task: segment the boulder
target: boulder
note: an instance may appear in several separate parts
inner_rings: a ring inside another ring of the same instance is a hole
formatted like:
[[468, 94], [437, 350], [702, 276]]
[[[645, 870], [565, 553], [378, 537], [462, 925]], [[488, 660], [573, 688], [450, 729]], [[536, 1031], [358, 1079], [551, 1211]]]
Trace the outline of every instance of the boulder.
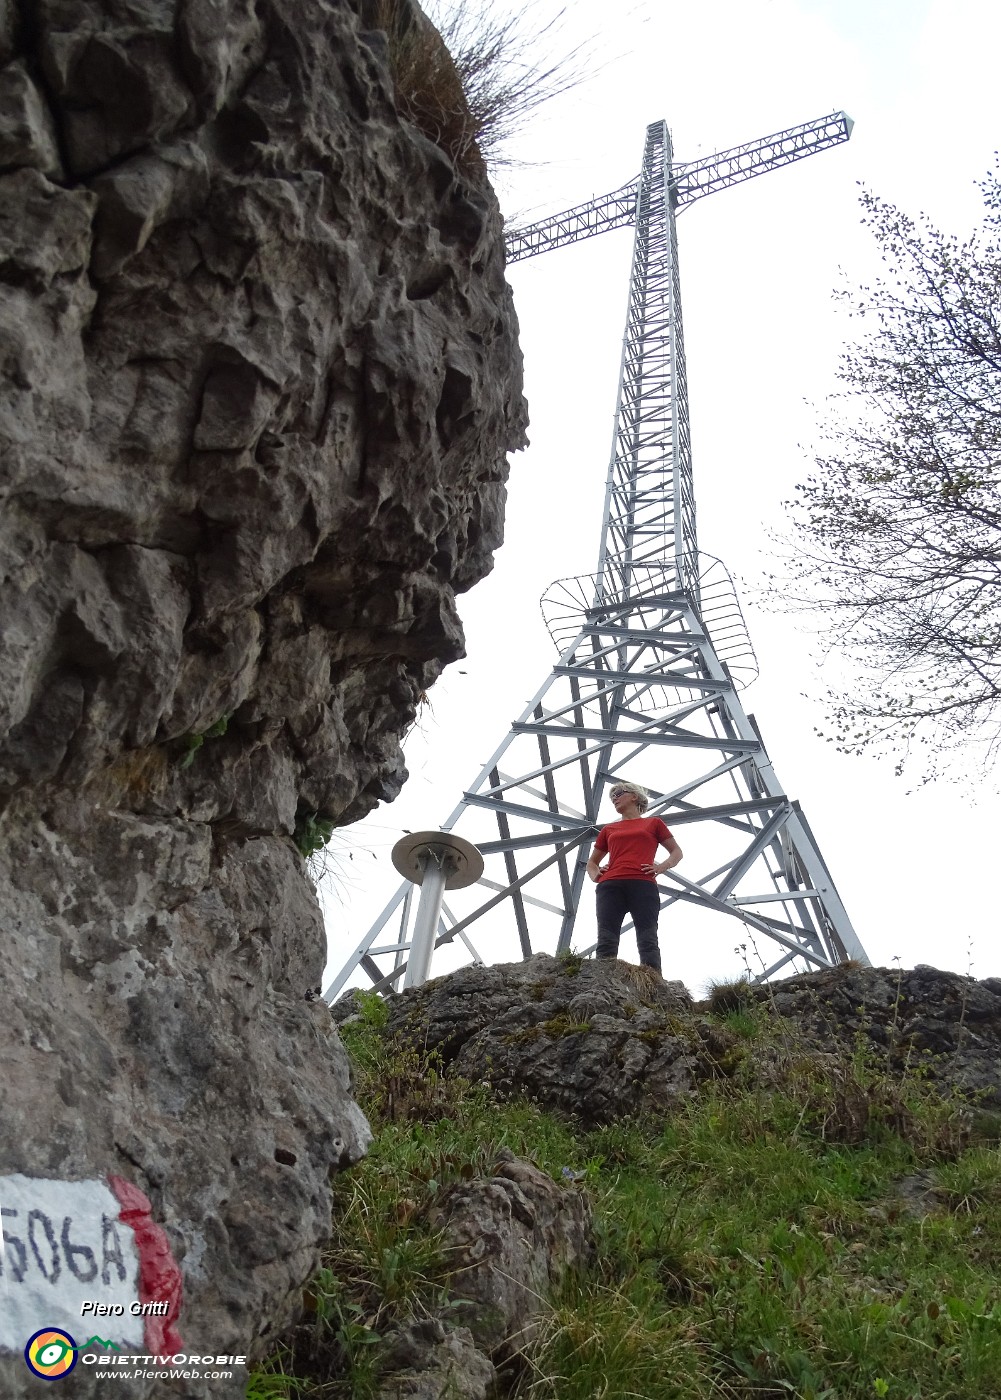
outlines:
[[447, 1328], [437, 1317], [411, 1322], [397, 1329], [386, 1338], [381, 1357], [383, 1370], [375, 1400], [487, 1400], [494, 1392], [496, 1368], [484, 1353], [477, 1348], [471, 1332], [465, 1327]]
[[500, 1149], [494, 1176], [456, 1183], [446, 1189], [432, 1214], [432, 1224], [443, 1229], [443, 1243], [452, 1271], [448, 1289], [452, 1299], [464, 1299], [472, 1305], [465, 1318], [478, 1346], [498, 1362], [512, 1361], [536, 1338], [541, 1323], [551, 1310], [551, 1296], [568, 1271], [582, 1269], [593, 1253], [590, 1206], [577, 1189], [560, 1186], [530, 1162], [515, 1157], [508, 1149]]
[[574, 956], [556, 958], [541, 953], [520, 963], [468, 967], [392, 998], [387, 1029], [439, 1054], [445, 1067], [471, 1080], [488, 1082], [500, 1093], [524, 1095], [589, 1123], [604, 1123], [627, 1113], [672, 1103], [713, 1072], [714, 1055], [726, 1052], [732, 1041], [706, 1019], [691, 1017], [691, 998], [681, 982], [665, 982], [651, 970], [615, 960], [584, 961]]

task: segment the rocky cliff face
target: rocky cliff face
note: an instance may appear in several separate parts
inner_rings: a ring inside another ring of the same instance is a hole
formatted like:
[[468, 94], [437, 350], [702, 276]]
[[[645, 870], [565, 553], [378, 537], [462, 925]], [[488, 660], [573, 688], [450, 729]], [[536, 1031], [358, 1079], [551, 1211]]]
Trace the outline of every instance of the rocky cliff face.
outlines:
[[[114, 1338], [113, 1324], [80, 1321], [77, 1293], [96, 1290], [110, 1302], [155, 1297], [141, 1234], [79, 1204], [76, 1183], [117, 1178], [142, 1190], [180, 1268], [169, 1320], [188, 1353], [242, 1354], [277, 1325], [325, 1230], [328, 1174], [363, 1151], [368, 1129], [347, 1093], [347, 1066], [326, 1012], [303, 999], [323, 967], [323, 930], [299, 851], [324, 822], [347, 823], [397, 791], [405, 775], [398, 742], [423, 691], [463, 646], [454, 596], [485, 574], [500, 540], [507, 452], [524, 440], [519, 357], [496, 204], [488, 187], [458, 176], [443, 152], [397, 117], [383, 35], [363, 31], [358, 0], [44, 0], [0, 5], [0, 783], [4, 933], [0, 1202], [9, 1205], [5, 1283], [26, 1302], [0, 1326], [0, 1390], [14, 1398], [36, 1385], [20, 1356], [28, 1321]], [[94, 1377], [79, 1363], [62, 1392], [89, 1396]], [[162, 1383], [135, 1381], [129, 1395], [155, 1395]]]

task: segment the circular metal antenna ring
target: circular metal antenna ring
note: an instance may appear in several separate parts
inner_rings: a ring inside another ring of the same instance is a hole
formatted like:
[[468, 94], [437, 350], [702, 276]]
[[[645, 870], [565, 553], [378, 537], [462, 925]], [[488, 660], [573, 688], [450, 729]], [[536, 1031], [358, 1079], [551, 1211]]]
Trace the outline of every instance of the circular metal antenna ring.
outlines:
[[420, 886], [423, 882], [424, 870], [421, 858], [431, 851], [439, 861], [446, 862], [449, 869], [445, 883], [445, 890], [462, 888], [475, 883], [483, 874], [484, 862], [480, 853], [472, 843], [451, 833], [436, 831], [424, 831], [405, 835], [392, 848], [393, 865], [401, 875]]

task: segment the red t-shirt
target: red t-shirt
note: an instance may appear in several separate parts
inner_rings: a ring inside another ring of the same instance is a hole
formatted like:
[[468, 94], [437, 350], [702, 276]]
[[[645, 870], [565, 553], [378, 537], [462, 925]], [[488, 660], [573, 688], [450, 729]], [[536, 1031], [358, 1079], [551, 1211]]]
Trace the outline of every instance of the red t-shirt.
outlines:
[[634, 819], [620, 820], [601, 829], [595, 844], [595, 851], [599, 857], [607, 852], [609, 856], [609, 864], [599, 873], [598, 883], [611, 879], [637, 879], [655, 882], [657, 877], [644, 871], [642, 865], [654, 863], [658, 846], [666, 843], [671, 837], [670, 831], [659, 817], [639, 817]]

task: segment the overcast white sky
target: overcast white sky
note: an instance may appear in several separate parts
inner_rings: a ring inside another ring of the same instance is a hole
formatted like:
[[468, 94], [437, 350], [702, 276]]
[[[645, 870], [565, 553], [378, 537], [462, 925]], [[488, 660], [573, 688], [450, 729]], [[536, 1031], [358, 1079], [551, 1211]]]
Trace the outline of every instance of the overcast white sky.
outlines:
[[[1001, 4], [991, 0], [626, 0], [621, 9], [595, 0], [576, 0], [556, 44], [592, 37], [605, 67], [595, 79], [539, 114], [514, 153], [536, 163], [494, 180], [512, 225], [613, 189], [638, 173], [646, 124], [665, 117], [681, 162], [844, 108], [856, 122], [850, 143], [697, 202], [679, 218], [679, 236], [700, 546], [723, 559], [737, 580], [762, 674], [743, 699], [757, 719], [785, 790], [801, 801], [862, 942], [875, 964], [925, 962], [981, 977], [1001, 975], [997, 904], [992, 878], [998, 828], [996, 784], [939, 784], [911, 791], [921, 774], [894, 778], [891, 761], [843, 757], [816, 735], [823, 681], [809, 659], [817, 647], [802, 623], [771, 614], [755, 592], [771, 565], [768, 531], [784, 528], [782, 505], [807, 467], [841, 346], [854, 328], [831, 294], [836, 287], [867, 282], [879, 271], [874, 245], [860, 223], [858, 183], [961, 234], [978, 224], [982, 210], [976, 183], [993, 165], [999, 138], [996, 59], [1001, 49]], [[407, 749], [411, 780], [396, 803], [339, 835], [334, 848], [345, 876], [323, 894], [330, 942], [329, 981], [398, 885], [388, 852], [402, 830], [438, 827], [556, 660], [537, 603], [551, 579], [594, 571], [626, 302], [632, 231], [620, 231], [516, 265], [509, 272], [521, 325], [532, 447], [512, 460], [506, 541], [491, 576], [460, 600], [469, 656], [445, 672]], [[737, 973], [735, 922], [725, 919], [695, 948], [672, 945], [670, 911], [660, 921], [666, 976], [681, 976], [696, 993], [708, 979]]]

